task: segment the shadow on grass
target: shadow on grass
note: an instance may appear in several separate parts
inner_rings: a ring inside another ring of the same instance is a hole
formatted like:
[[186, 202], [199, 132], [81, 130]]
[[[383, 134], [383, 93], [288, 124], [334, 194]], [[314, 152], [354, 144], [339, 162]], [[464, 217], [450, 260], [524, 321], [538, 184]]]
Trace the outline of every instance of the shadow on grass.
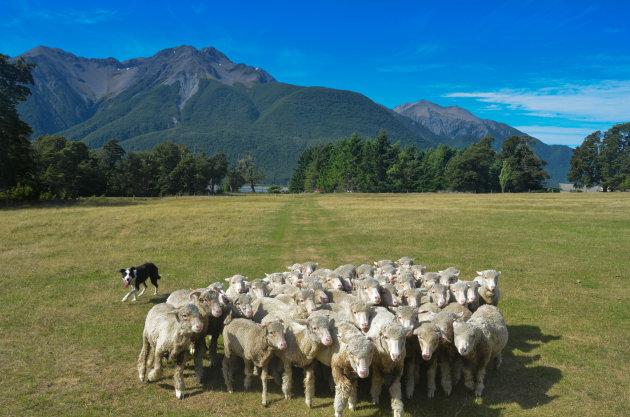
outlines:
[[[502, 415], [508, 406], [518, 405], [522, 409], [529, 409], [551, 403], [556, 397], [548, 394], [551, 388], [562, 379], [561, 370], [552, 367], [535, 365], [542, 357], [538, 354], [531, 354], [538, 348], [547, 343], [560, 340], [562, 336], [544, 335], [539, 327], [524, 325], [508, 326], [510, 338], [508, 344], [503, 352], [503, 362], [499, 370], [489, 368], [484, 381], [486, 387], [482, 398], [478, 398], [463, 386], [462, 380], [454, 388], [452, 396], [446, 397], [439, 387], [434, 399], [427, 398], [426, 370], [421, 371], [420, 380], [411, 399], [403, 398], [405, 412], [413, 416], [440, 417], [445, 415], [456, 416], [466, 416], [470, 415], [496, 417]], [[358, 408], [364, 415], [381, 416], [391, 415], [391, 411], [388, 385], [384, 384], [379, 405], [372, 404], [370, 394], [371, 379], [359, 379], [358, 388]], [[201, 385], [197, 384], [189, 386], [186, 391], [186, 397], [193, 397], [209, 391], [226, 391], [221, 370], [223, 355], [219, 353], [218, 364], [212, 368], [204, 366], [204, 378]], [[329, 386], [330, 370], [320, 366], [316, 376], [316, 389], [313, 408], [329, 408], [333, 406], [334, 392]], [[304, 402], [303, 371], [299, 368], [294, 368], [293, 378], [294, 382], [292, 393], [294, 400]], [[235, 359], [233, 372], [235, 393], [244, 392], [243, 383], [243, 362]], [[285, 401], [280, 387], [271, 378], [268, 385], [270, 403], [278, 403]], [[261, 392], [261, 378], [254, 376], [252, 380], [252, 386], [247, 392]], [[161, 381], [160, 386], [170, 391], [174, 390], [171, 377], [167, 372], [168, 377]], [[185, 376], [191, 378], [194, 374], [194, 368], [191, 360], [186, 367]], [[402, 391], [404, 396], [404, 375]]]
[[156, 296], [154, 296], [148, 300], [149, 303], [156, 304], [160, 304], [166, 302], [166, 301], [170, 295], [170, 293], [165, 293], [167, 294], [159, 294]]
[[137, 198], [93, 197], [88, 198], [82, 198], [74, 200], [41, 200], [13, 202], [0, 201], [0, 210], [42, 209], [56, 208], [77, 207], [120, 207], [138, 205], [142, 200], [147, 200], [150, 198]]

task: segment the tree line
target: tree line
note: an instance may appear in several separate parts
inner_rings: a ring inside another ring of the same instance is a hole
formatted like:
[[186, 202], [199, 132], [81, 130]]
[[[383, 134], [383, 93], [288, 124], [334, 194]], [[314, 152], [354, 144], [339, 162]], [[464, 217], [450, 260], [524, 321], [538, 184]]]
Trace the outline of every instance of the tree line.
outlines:
[[630, 123], [615, 125], [605, 132], [597, 131], [586, 137], [580, 146], [576, 148], [570, 162], [571, 167], [568, 173], [568, 179], [577, 187], [589, 187], [600, 186], [603, 191], [621, 191], [630, 189]]
[[420, 150], [414, 145], [402, 147], [399, 142], [392, 144], [386, 132], [381, 132], [376, 139], [362, 139], [356, 134], [333, 143], [314, 145], [305, 149], [299, 157], [297, 166], [289, 184], [289, 192], [305, 192], [319, 190], [327, 192], [343, 191], [370, 192], [432, 192], [446, 190], [481, 193], [508, 191], [520, 192], [544, 189], [546, 180], [550, 177], [544, 168], [546, 162], [535, 156], [532, 150], [535, 141], [527, 136], [513, 136], [504, 141], [501, 152], [494, 151], [491, 146], [494, 138], [486, 137], [464, 149], [441, 145], [433, 149]]

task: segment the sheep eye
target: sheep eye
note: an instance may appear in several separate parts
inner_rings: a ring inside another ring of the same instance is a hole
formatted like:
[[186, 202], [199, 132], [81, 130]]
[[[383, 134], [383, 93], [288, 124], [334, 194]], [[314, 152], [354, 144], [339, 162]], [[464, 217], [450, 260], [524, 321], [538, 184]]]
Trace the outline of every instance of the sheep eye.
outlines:
[[313, 327], [313, 330], [316, 331], [319, 329], [317, 327]]
[[182, 318], [185, 319], [189, 318], [188, 317], [188, 314], [184, 313], [183, 315], [182, 313]]

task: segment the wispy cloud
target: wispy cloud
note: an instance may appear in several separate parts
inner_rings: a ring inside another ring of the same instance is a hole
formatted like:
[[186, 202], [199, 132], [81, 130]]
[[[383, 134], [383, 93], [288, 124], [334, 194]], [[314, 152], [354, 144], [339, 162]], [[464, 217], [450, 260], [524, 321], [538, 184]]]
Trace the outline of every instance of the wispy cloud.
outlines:
[[504, 106], [511, 110], [525, 115], [549, 118], [553, 117], [581, 121], [617, 123], [630, 120], [630, 80], [617, 81], [611, 80], [598, 83], [585, 85], [567, 84], [561, 86], [547, 87], [534, 90], [523, 90], [503, 89], [498, 91], [482, 92], [457, 92], [444, 95], [450, 98], [468, 98], [487, 103]]
[[581, 144], [584, 138], [595, 131], [605, 129], [609, 127], [580, 127], [576, 128], [572, 127], [545, 126], [539, 125], [527, 125], [525, 126], [513, 126], [517, 129], [531, 136], [539, 139], [548, 144], [557, 144], [562, 145], [577, 146]]
[[70, 23], [87, 25], [91, 25], [110, 20], [116, 16], [118, 12], [114, 10], [102, 9], [82, 10], [74, 9], [52, 10], [40, 9], [35, 13], [38, 17], [49, 20], [55, 20], [61, 23]]

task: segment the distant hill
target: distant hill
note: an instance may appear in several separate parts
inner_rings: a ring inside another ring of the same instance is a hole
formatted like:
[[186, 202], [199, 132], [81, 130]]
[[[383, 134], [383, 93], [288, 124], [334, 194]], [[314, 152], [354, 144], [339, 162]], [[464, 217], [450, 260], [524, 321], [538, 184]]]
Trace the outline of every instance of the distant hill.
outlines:
[[[500, 152], [503, 143], [507, 137], [526, 134], [506, 124], [486, 119], [481, 119], [475, 116], [467, 110], [457, 106], [445, 107], [423, 100], [413, 103], [402, 104], [394, 108], [394, 111], [416, 122], [415, 126], [421, 126], [442, 138], [442, 142], [456, 147], [467, 147], [471, 144], [486, 136], [491, 136], [495, 138], [493, 145], [494, 149]], [[570, 147], [561, 145], [548, 145], [533, 137], [536, 144], [534, 150], [537, 156], [548, 162], [546, 168], [550, 175], [549, 184], [556, 186], [560, 182], [567, 182], [566, 176], [570, 166], [570, 161], [573, 151]]]
[[[162, 50], [152, 57], [127, 60], [82, 58], [61, 50], [41, 46], [21, 55], [26, 60], [37, 64], [33, 72], [35, 83], [31, 88], [33, 95], [18, 107], [22, 118], [34, 128], [34, 137], [43, 134], [61, 134], [72, 140], [82, 140], [92, 148], [99, 148], [110, 139], [117, 138], [126, 150], [149, 150], [165, 140], [186, 144], [192, 151], [203, 149], [208, 155], [222, 150], [234, 163], [244, 151], [250, 151], [267, 173], [267, 183], [287, 183], [300, 154], [308, 145], [349, 137], [354, 131], [363, 137], [375, 137], [384, 129], [393, 140], [405, 145], [413, 144], [423, 149], [442, 143], [462, 147], [476, 141], [490, 133], [497, 138], [498, 146], [507, 137], [505, 132], [518, 131], [506, 125], [490, 121], [482, 121], [463, 109], [440, 113], [439, 109], [448, 109], [423, 101], [391, 110], [358, 93], [321, 87], [304, 87], [280, 83], [262, 69], [232, 62], [221, 52], [213, 48], [197, 49], [189, 45]], [[569, 160], [557, 164], [543, 155], [562, 160], [566, 153], [562, 148], [543, 154], [545, 144], [536, 148], [537, 154], [549, 162], [548, 171], [564, 171], [552, 177], [565, 178]]]

